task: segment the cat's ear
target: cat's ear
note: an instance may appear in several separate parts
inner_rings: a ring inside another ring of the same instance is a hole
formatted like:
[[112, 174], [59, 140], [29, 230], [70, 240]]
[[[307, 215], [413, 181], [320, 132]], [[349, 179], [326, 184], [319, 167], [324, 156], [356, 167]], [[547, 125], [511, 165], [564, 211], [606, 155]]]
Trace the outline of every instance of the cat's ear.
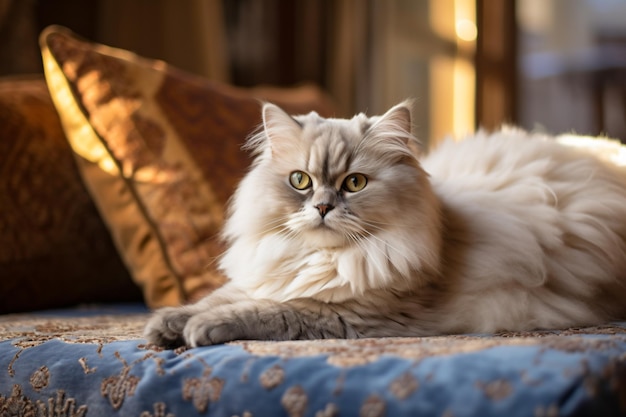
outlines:
[[377, 116], [370, 118], [370, 127], [366, 130], [363, 142], [365, 146], [374, 148], [379, 152], [394, 160], [408, 158], [416, 160], [421, 152], [417, 139], [412, 135], [411, 110], [413, 101], [407, 100], [396, 105], [381, 116]]
[[406, 100], [394, 106], [383, 115], [371, 126], [370, 130], [375, 131], [379, 131], [387, 133], [392, 132], [397, 132], [397, 137], [407, 143], [411, 137], [412, 123], [412, 117], [411, 113], [412, 105], [412, 100]]
[[372, 123], [366, 132], [366, 137], [373, 138], [377, 138], [384, 141], [391, 142], [397, 141], [400, 144], [406, 145], [413, 147], [412, 142], [415, 142], [412, 132], [411, 113], [412, 101], [406, 100], [396, 105], [381, 116], [371, 118]]
[[269, 103], [265, 103], [262, 110], [263, 124], [264, 131], [269, 143], [272, 154], [280, 154], [290, 149], [301, 133], [302, 129], [301, 124], [282, 109], [276, 105]]

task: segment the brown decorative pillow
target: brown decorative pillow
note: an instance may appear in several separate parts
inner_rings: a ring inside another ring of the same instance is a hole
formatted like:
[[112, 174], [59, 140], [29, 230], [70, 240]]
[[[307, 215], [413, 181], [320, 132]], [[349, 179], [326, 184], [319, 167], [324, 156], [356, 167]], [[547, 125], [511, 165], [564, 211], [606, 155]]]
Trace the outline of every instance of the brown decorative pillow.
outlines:
[[70, 148], [64, 134], [44, 80], [40, 78], [0, 78], [0, 313], [63, 307], [79, 303], [141, 300], [141, 295], [137, 286], [133, 283], [111, 240], [110, 236], [81, 180]]
[[[142, 287], [147, 304], [152, 307], [178, 304], [194, 300], [221, 285], [225, 281], [216, 268], [216, 259], [223, 250], [217, 235], [223, 220], [224, 206], [249, 163], [248, 156], [239, 149], [246, 137], [260, 121], [259, 98], [272, 99], [250, 90], [237, 89], [187, 74], [162, 62], [139, 57], [129, 52], [81, 40], [64, 28], [52, 27], [45, 30], [40, 39], [47, 82], [85, 182], [111, 231], [115, 243], [136, 282]], [[307, 88], [297, 91], [276, 93], [280, 104], [294, 112], [307, 112], [314, 109], [326, 115], [329, 111], [324, 97], [317, 89]]]

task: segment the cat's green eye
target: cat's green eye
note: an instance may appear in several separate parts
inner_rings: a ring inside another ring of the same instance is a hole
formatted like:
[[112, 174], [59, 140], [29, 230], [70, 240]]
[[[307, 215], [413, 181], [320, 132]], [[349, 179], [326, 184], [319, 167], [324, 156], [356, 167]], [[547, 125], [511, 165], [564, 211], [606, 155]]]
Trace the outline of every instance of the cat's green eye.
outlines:
[[357, 192], [362, 190], [367, 184], [367, 178], [364, 174], [354, 173], [356, 174], [351, 174], [346, 177], [342, 185], [343, 189], [349, 192]]
[[301, 171], [295, 171], [289, 175], [290, 183], [295, 189], [300, 190], [304, 190], [310, 187], [313, 184], [309, 175]]

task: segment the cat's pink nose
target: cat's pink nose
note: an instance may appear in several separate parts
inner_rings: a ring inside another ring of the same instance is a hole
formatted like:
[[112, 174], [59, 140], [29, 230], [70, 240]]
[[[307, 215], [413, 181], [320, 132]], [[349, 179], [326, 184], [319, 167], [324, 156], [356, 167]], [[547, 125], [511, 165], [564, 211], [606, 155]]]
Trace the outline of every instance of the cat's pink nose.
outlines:
[[327, 203], [321, 203], [315, 206], [319, 212], [321, 217], [324, 218], [328, 212], [334, 209], [334, 205]]

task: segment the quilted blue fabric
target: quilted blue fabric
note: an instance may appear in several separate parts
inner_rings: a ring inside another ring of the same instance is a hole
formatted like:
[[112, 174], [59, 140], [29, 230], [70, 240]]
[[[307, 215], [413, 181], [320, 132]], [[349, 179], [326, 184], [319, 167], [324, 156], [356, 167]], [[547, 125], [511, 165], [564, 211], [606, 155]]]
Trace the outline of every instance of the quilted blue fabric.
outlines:
[[569, 331], [487, 336], [463, 336], [283, 342], [240, 342], [226, 345], [174, 351], [154, 350], [139, 336], [146, 314], [102, 315], [90, 313], [79, 317], [70, 315], [19, 315], [0, 318], [0, 415], [49, 416], [104, 416], [179, 417], [196, 415], [232, 417], [279, 416], [448, 416], [626, 416], [626, 324], [617, 324]]

